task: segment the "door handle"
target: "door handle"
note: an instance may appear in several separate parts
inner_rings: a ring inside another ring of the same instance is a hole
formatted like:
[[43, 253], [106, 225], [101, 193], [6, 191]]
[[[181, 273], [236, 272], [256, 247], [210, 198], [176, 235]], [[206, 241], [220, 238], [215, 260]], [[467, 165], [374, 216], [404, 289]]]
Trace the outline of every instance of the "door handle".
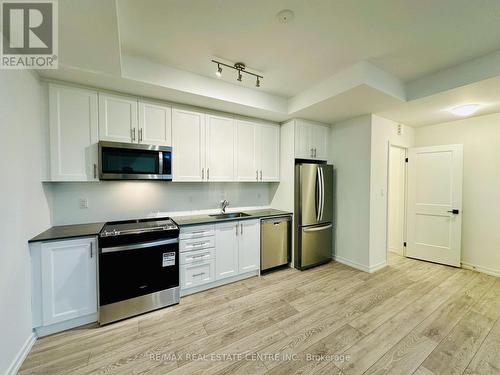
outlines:
[[455, 215], [459, 214], [460, 210], [459, 212], [459, 209], [453, 209], [446, 212], [451, 213]]
[[97, 166], [95, 162], [93, 165], [93, 176], [95, 180], [97, 177]]
[[302, 230], [305, 232], [313, 232], [320, 231], [332, 228], [332, 224], [328, 224], [330, 225], [320, 227], [306, 228]]
[[240, 234], [243, 235], [243, 224], [240, 223]]

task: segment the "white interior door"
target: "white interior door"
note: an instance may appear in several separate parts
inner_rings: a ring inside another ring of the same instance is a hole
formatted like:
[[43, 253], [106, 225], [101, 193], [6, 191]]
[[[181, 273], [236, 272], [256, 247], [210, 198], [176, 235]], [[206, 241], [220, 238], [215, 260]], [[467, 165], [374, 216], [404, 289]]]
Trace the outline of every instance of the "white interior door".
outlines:
[[463, 151], [463, 145], [445, 145], [429, 147], [412, 148], [408, 150], [408, 235], [406, 255], [410, 257], [459, 267], [461, 258], [461, 231], [462, 197]]
[[406, 149], [398, 146], [391, 145], [389, 149], [389, 182], [388, 205], [388, 250], [403, 256], [405, 214], [406, 186]]

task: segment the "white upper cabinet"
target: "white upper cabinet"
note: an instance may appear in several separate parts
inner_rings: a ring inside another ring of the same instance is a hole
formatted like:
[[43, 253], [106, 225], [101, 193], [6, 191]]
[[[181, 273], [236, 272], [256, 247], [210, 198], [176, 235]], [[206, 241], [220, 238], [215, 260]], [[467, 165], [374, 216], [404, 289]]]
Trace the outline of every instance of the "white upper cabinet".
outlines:
[[260, 135], [260, 150], [259, 154], [260, 158], [259, 162], [260, 168], [259, 177], [261, 181], [272, 181], [279, 182], [280, 178], [280, 127], [277, 125], [272, 125], [264, 124], [260, 126], [261, 137]]
[[81, 239], [47, 242], [41, 245], [42, 322], [45, 326], [96, 313], [97, 309], [97, 242], [96, 238], [82, 238]]
[[243, 273], [260, 269], [260, 220], [247, 220], [239, 222], [238, 248], [239, 268], [239, 273]]
[[163, 146], [172, 146], [172, 123], [172, 112], [171, 107], [151, 102], [139, 101], [138, 107], [139, 119], [139, 129], [137, 138], [139, 143]]
[[237, 140], [236, 147], [237, 151], [236, 156], [236, 179], [239, 181], [259, 181], [259, 164], [260, 160], [259, 150], [260, 136], [261, 134], [259, 125], [248, 121], [236, 120], [237, 136]]
[[328, 156], [328, 149], [329, 127], [326, 125], [298, 119], [295, 122], [295, 157], [303, 159], [326, 160]]
[[206, 181], [235, 181], [235, 173], [234, 169], [235, 161], [236, 129], [234, 120], [229, 117], [225, 117], [208, 114], [206, 116]]
[[172, 142], [173, 154], [172, 161], [173, 181], [203, 181], [206, 179], [205, 160], [205, 114], [198, 112], [183, 109], [175, 108], [172, 111]]
[[98, 131], [98, 95], [96, 91], [54, 84], [49, 84], [49, 117], [50, 139], [50, 181], [92, 181], [97, 179], [97, 153]]
[[138, 126], [138, 99], [104, 93], [99, 93], [99, 139], [102, 140], [128, 143], [133, 142], [138, 142], [139, 131]]
[[279, 170], [280, 154], [279, 150], [280, 144], [280, 125], [264, 124], [250, 121], [236, 120], [237, 128], [237, 146], [236, 175], [238, 181], [279, 181]]
[[314, 151], [314, 159], [325, 160], [328, 158], [328, 149], [329, 131], [329, 127], [320, 125], [314, 125], [313, 128], [312, 135]]
[[312, 129], [311, 125], [300, 120], [295, 120], [295, 157], [298, 158], [310, 159], [313, 157], [312, 136]]

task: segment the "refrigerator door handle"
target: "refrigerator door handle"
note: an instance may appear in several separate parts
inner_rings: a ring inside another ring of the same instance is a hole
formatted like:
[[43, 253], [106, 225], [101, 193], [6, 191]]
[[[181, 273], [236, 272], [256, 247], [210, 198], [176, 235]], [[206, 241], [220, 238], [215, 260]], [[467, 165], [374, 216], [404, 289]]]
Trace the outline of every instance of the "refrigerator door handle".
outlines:
[[327, 224], [329, 225], [324, 226], [308, 228], [304, 228], [303, 231], [306, 232], [313, 232], [320, 231], [332, 228], [333, 225], [331, 224]]
[[316, 190], [318, 198], [317, 199], [315, 203], [316, 203], [316, 222], [319, 222], [321, 217], [321, 204], [322, 198], [321, 183], [320, 168], [317, 168], [316, 175]]
[[325, 186], [324, 179], [323, 168], [320, 167], [319, 170], [320, 170], [321, 182], [321, 211], [320, 220], [323, 220], [324, 209], [325, 197], [324, 198], [325, 190]]

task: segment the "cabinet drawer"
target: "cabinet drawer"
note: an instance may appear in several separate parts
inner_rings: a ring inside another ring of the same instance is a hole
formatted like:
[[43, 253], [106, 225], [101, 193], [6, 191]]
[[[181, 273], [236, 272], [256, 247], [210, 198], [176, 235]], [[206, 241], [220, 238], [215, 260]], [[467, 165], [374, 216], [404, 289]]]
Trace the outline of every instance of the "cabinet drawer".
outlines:
[[180, 269], [181, 277], [181, 289], [186, 289], [209, 283], [213, 282], [215, 279], [215, 273], [214, 260], [210, 260], [199, 264], [197, 263], [187, 264], [181, 265]]
[[215, 259], [215, 248], [211, 248], [207, 249], [194, 251], [184, 252], [180, 254], [180, 265], [189, 264], [197, 264], [208, 261], [208, 260]]
[[181, 240], [186, 239], [191, 239], [205, 237], [209, 236], [213, 236], [215, 232], [215, 226], [213, 225], [204, 225], [200, 226], [192, 226], [185, 228], [181, 228], [179, 237]]
[[215, 238], [216, 237], [213, 236], [209, 237], [204, 237], [186, 240], [181, 240], [179, 244], [179, 251], [181, 252], [197, 250], [209, 248], [214, 248], [215, 246]]

